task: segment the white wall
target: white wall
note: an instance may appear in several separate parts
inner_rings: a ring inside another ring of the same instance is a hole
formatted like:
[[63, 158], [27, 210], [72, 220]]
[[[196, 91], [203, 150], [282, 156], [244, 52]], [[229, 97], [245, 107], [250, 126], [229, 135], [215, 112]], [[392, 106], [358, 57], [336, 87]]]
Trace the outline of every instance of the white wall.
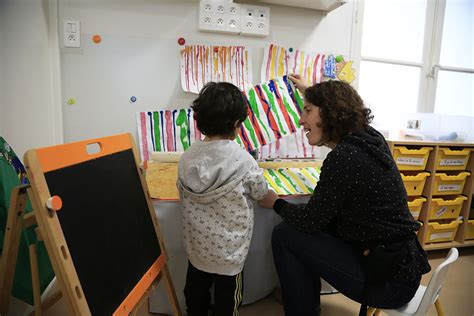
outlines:
[[[324, 16], [322, 12], [313, 10], [270, 5], [271, 28], [269, 37], [261, 38], [200, 32], [198, 28], [198, 0], [139, 0], [135, 1], [121, 0], [59, 0], [59, 26], [63, 26], [63, 20], [77, 20], [81, 21], [82, 48], [61, 48], [61, 59], [64, 130], [65, 142], [105, 136], [123, 132], [131, 132], [136, 136], [135, 112], [139, 111], [187, 107], [196, 95], [182, 92], [179, 74], [179, 47], [176, 40], [183, 36], [189, 44], [245, 45], [252, 50], [253, 64], [253, 78], [255, 83], [260, 82], [260, 69], [263, 58], [263, 49], [270, 43], [291, 47], [307, 49], [324, 53], [350, 54], [353, 3], [349, 3]], [[97, 45], [90, 40], [95, 33], [101, 35], [102, 43]], [[65, 102], [69, 98], [76, 98], [76, 104], [70, 106]], [[137, 103], [129, 103], [130, 96], [137, 96]]]
[[50, 29], [55, 29], [55, 25], [50, 25], [50, 10], [57, 7], [54, 0], [3, 0], [1, 9], [2, 13], [2, 28], [3, 32], [1, 42], [3, 57], [3, 68], [0, 74], [0, 81], [3, 88], [3, 96], [0, 100], [1, 131], [3, 136], [14, 149], [20, 158], [27, 149], [62, 143], [62, 120], [61, 109], [57, 103], [59, 92], [59, 61], [57, 43], [57, 33], [50, 34]]

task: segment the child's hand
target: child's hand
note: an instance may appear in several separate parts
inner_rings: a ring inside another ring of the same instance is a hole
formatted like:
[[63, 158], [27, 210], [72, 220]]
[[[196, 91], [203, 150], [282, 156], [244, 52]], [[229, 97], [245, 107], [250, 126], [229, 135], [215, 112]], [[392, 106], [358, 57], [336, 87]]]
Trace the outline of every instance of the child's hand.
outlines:
[[264, 208], [269, 208], [269, 209], [273, 208], [273, 206], [275, 202], [279, 197], [278, 196], [273, 190], [269, 190], [267, 194], [262, 200], [258, 201], [259, 205]]
[[305, 79], [300, 75], [298, 74], [289, 74], [289, 79], [294, 83], [298, 90], [300, 90], [303, 94], [307, 87]]

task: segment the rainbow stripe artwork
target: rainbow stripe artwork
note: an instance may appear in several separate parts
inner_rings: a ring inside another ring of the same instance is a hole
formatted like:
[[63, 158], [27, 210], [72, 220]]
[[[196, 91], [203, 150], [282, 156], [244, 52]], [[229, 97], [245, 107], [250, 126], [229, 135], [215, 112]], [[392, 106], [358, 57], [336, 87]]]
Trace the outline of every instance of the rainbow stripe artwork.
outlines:
[[203, 135], [198, 131], [194, 118], [192, 109], [178, 109], [176, 110], [166, 110], [143, 112], [137, 112], [137, 118], [138, 134], [140, 151], [143, 161], [148, 161], [152, 151], [164, 152], [184, 151], [194, 142], [202, 139]]
[[182, 87], [184, 91], [189, 92], [198, 93], [205, 84], [211, 81], [218, 82], [224, 81], [232, 83], [242, 90], [246, 90], [252, 86], [252, 68], [251, 55], [246, 47], [242, 46], [215, 46], [193, 45], [187, 45], [180, 51], [181, 80]]
[[287, 168], [269, 169], [265, 169], [264, 176], [268, 184], [268, 188], [274, 190], [279, 195], [307, 195], [312, 194], [316, 185], [319, 180], [319, 176], [321, 171], [319, 167], [310, 167], [306, 168]]
[[244, 147], [248, 151], [257, 149], [263, 145], [271, 143], [287, 135], [293, 134], [301, 129], [299, 122], [300, 115], [303, 105], [303, 101], [299, 93], [286, 76], [283, 76], [255, 86], [245, 91], [249, 109], [249, 114], [247, 118], [243, 123], [241, 127], [236, 141]]
[[258, 159], [293, 158], [314, 158], [322, 156], [321, 150], [319, 147], [310, 145], [308, 142], [303, 129], [299, 129], [296, 133], [286, 136], [278, 140], [273, 143], [266, 144], [258, 148]]
[[307, 85], [313, 85], [327, 79], [339, 79], [351, 83], [355, 78], [355, 71], [352, 67], [352, 61], [346, 62], [341, 55], [335, 57], [331, 54], [327, 55], [314, 52], [305, 51], [300, 49], [289, 49], [271, 44], [265, 49], [264, 58], [261, 69], [261, 80], [265, 81], [293, 73], [302, 75], [307, 81]]

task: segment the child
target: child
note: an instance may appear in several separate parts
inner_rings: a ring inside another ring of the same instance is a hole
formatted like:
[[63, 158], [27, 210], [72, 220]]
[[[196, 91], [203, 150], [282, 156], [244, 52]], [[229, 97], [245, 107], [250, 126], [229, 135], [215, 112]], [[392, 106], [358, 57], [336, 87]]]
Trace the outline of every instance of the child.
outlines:
[[230, 83], [216, 83], [212, 82], [205, 85], [192, 105], [198, 129], [206, 136], [203, 141], [194, 143], [182, 156], [179, 162], [177, 184], [183, 209], [183, 226], [184, 244], [189, 260], [184, 294], [186, 299], [187, 311], [190, 316], [201, 315], [208, 315], [210, 307], [210, 288], [214, 284], [214, 304], [213, 314], [221, 316], [238, 315], [238, 308], [242, 301], [243, 288], [242, 279], [242, 271], [248, 252], [253, 230], [253, 200], [263, 200], [269, 191], [263, 175], [263, 170], [259, 168], [255, 160], [234, 141], [241, 124], [247, 117], [247, 106], [241, 91]]

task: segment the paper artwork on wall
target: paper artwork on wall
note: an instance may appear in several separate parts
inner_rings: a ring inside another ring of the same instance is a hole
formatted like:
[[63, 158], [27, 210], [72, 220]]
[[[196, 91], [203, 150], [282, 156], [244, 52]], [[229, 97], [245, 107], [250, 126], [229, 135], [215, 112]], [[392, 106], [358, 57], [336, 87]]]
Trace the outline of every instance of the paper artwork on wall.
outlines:
[[189, 92], [198, 93], [205, 84], [211, 81], [218, 82], [224, 81], [232, 83], [242, 90], [246, 90], [252, 86], [252, 67], [251, 56], [248, 49], [242, 46], [216, 46], [194, 45], [187, 45], [180, 51], [181, 78], [181, 82], [183, 90]]
[[351, 83], [355, 78], [355, 71], [352, 67], [352, 61], [346, 62], [342, 56], [335, 57], [331, 54], [326, 55], [324, 54], [297, 49], [289, 49], [276, 45], [270, 44], [266, 49], [264, 53], [264, 57], [261, 69], [261, 75], [262, 81], [265, 81], [293, 73], [302, 75], [307, 81], [307, 85], [313, 85], [328, 79], [339, 79]]
[[319, 180], [320, 168], [318, 167], [311, 167], [309, 168], [289, 168], [269, 169], [265, 169], [264, 176], [268, 184], [268, 188], [274, 190], [279, 195], [297, 195], [312, 194], [316, 185]]
[[321, 156], [321, 150], [319, 147], [310, 145], [307, 140], [307, 138], [303, 129], [299, 129], [296, 133], [286, 136], [272, 143], [264, 145], [258, 149], [258, 159], [293, 158], [315, 158]]
[[290, 82], [288, 78], [284, 76], [255, 86], [245, 92], [249, 108], [249, 114], [247, 118], [243, 123], [241, 127], [236, 141], [249, 151], [254, 150], [266, 144], [272, 143], [286, 135], [293, 134], [300, 130], [299, 120], [303, 102], [299, 93]]
[[[248, 151], [254, 150], [266, 144], [272, 143], [284, 136], [296, 133], [301, 131], [299, 120], [303, 102], [299, 93], [286, 77], [281, 77], [251, 88], [245, 91], [249, 113], [247, 119], [243, 122], [236, 140], [242, 146]], [[195, 141], [203, 139], [203, 135], [198, 130], [195, 122], [192, 109], [182, 109], [178, 110], [166, 110], [143, 112], [137, 113], [137, 122], [140, 151], [144, 161], [149, 160], [151, 152], [184, 151]]]
[[197, 128], [192, 109], [178, 109], [176, 110], [166, 110], [143, 112], [137, 112], [137, 118], [138, 134], [140, 151], [143, 161], [149, 161], [150, 155], [153, 151], [163, 152], [184, 151], [193, 143], [197, 140], [201, 140], [203, 136]]

